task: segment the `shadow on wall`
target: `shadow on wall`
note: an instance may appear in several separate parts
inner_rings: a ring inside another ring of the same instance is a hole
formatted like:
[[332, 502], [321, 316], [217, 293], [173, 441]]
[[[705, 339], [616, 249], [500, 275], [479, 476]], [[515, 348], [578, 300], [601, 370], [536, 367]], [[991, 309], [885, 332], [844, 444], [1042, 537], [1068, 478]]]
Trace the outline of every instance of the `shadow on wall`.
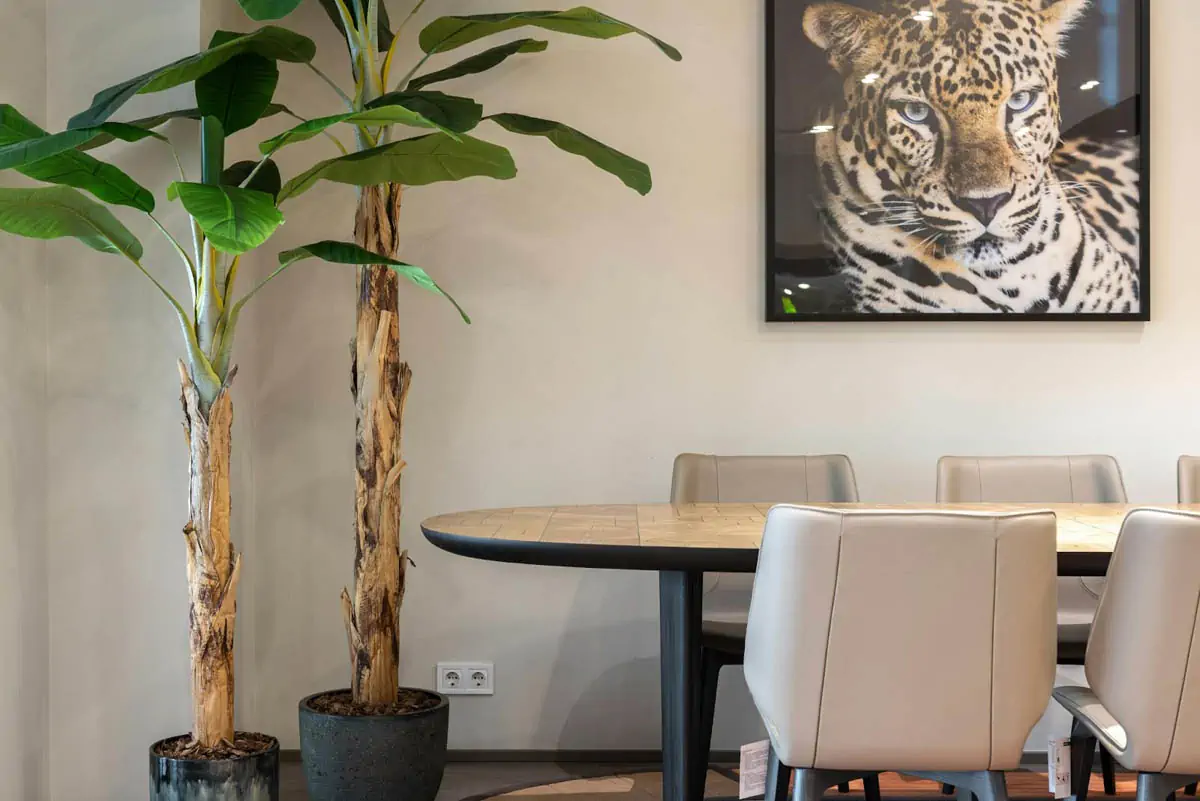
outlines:
[[[608, 610], [628, 604], [627, 595], [610, 571], [581, 571], [581, 579], [566, 620], [565, 633], [557, 638], [558, 650], [544, 694], [544, 709], [566, 709], [565, 719], [541, 715], [534, 741], [559, 749], [651, 749], [659, 747], [659, 695], [658, 624], [656, 610], [647, 608], [645, 616], [625, 620], [611, 615]], [[596, 666], [609, 664], [612, 653], [644, 655], [612, 665], [593, 676]], [[643, 576], [647, 582], [656, 582], [657, 575], [649, 572]], [[638, 593], [638, 597], [650, 597], [651, 593]], [[561, 727], [554, 731], [560, 719]]]

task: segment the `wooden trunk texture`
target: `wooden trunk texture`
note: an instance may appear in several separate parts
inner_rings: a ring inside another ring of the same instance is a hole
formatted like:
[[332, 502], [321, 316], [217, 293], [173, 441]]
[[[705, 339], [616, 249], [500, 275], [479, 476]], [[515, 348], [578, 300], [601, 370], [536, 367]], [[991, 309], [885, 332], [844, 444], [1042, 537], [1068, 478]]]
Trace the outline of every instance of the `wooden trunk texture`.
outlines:
[[200, 746], [214, 746], [223, 741], [234, 742], [234, 645], [237, 590], [241, 555], [235, 551], [230, 538], [230, 471], [233, 410], [229, 389], [236, 370], [232, 370], [210, 407], [205, 410], [186, 366], [180, 363], [184, 424], [189, 446], [189, 519], [184, 529], [186, 545], [190, 608], [190, 648], [194, 738]]
[[[356, 542], [353, 594], [344, 589], [342, 601], [352, 666], [352, 691], [355, 702], [372, 705], [396, 702], [398, 690], [398, 613], [403, 597], [407, 555], [398, 547], [401, 512], [400, 478], [404, 465], [401, 455], [402, 416], [411, 378], [409, 366], [400, 361], [397, 312], [398, 282], [396, 274], [384, 267], [360, 267], [359, 272], [355, 339], [351, 346], [353, 363], [352, 381], [356, 418]], [[363, 189], [357, 210], [355, 224], [356, 244], [379, 254], [394, 256], [398, 248], [398, 225], [402, 190], [398, 184]]]

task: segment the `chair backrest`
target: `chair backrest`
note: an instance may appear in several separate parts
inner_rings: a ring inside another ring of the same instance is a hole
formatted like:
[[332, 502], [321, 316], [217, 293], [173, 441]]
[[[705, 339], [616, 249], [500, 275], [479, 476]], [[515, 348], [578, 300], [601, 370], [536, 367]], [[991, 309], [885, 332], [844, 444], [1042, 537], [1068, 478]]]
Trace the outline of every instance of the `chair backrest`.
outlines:
[[1113, 457], [1104, 455], [1075, 455], [1071, 456], [945, 457], [938, 462], [937, 501], [944, 503], [1003, 502], [1016, 503], [1126, 503], [1127, 497], [1118, 463]]
[[1085, 670], [1090, 687], [1119, 725], [1111, 732], [1118, 745], [1125, 740], [1125, 750], [1118, 756], [1128, 769], [1147, 772], [1200, 773], [1200, 622], [1197, 615], [1200, 592], [1200, 514], [1149, 509], [1132, 511], [1125, 520], [1107, 574], [1108, 580], [1089, 639]]
[[768, 514], [749, 616], [744, 669], [748, 687], [783, 763], [798, 768], [925, 770], [1004, 770], [1018, 767], [1025, 740], [1048, 704], [1055, 672], [1056, 524], [1051, 512], [1008, 514], [827, 510], [777, 505]]
[[1179, 458], [1177, 467], [1178, 481], [1178, 501], [1182, 504], [1200, 504], [1200, 457], [1184, 455]]
[[670, 501], [674, 504], [721, 502], [831, 502], [858, 502], [858, 493], [853, 468], [849, 458], [843, 455], [753, 456], [723, 456], [707, 454], [684, 453], [675, 458]]

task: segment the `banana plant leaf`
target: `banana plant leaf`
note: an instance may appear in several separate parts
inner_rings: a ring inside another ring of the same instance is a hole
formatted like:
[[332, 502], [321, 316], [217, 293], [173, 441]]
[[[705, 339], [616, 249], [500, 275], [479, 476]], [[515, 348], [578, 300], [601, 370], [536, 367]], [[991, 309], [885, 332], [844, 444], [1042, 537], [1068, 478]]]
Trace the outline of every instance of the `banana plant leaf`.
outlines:
[[360, 186], [378, 185], [390, 182], [416, 186], [480, 176], [504, 179], [515, 178], [516, 168], [510, 153], [503, 147], [465, 135], [458, 142], [445, 133], [436, 133], [392, 143], [323, 161], [286, 183], [280, 191], [279, 201], [302, 194], [321, 179]]
[[[394, 38], [388, 13], [384, 0], [378, 0], [378, 47], [380, 51], [385, 52], [391, 47]], [[334, 25], [345, 39], [346, 32], [335, 0], [319, 0], [321, 5]], [[346, 5], [352, 17], [357, 25], [356, 11], [353, 2], [347, 2]]]
[[[47, 183], [69, 186], [85, 190], [101, 200], [114, 204], [127, 206], [148, 212], [154, 210], [155, 202], [152, 193], [116, 167], [74, 150], [68, 148], [60, 152], [17, 167], [17, 171], [30, 178]], [[0, 146], [8, 146], [32, 140], [44, 140], [52, 137], [9, 104], [0, 104]]]
[[302, 63], [310, 62], [315, 54], [315, 44], [308, 38], [283, 28], [272, 26], [266, 26], [258, 30], [199, 53], [184, 58], [101, 91], [95, 95], [91, 106], [71, 119], [68, 127], [73, 128], [93, 126], [107, 120], [126, 102], [135, 95], [157, 92], [191, 82], [211, 72], [242, 53], [253, 53], [272, 60]]
[[107, 253], [120, 253], [135, 261], [139, 261], [144, 253], [141, 243], [107, 208], [87, 198], [75, 189], [61, 186], [34, 188], [0, 188], [0, 230], [16, 235], [38, 239], [75, 238], [94, 250]]
[[[130, 121], [126, 124], [147, 129], [154, 129], [174, 119], [200, 120], [203, 115], [198, 108], [191, 108], [172, 111]], [[114, 141], [118, 138], [105, 133], [100, 133], [86, 143], [79, 145], [77, 149], [86, 151], [101, 147]], [[271, 103], [258, 119], [265, 119], [280, 113], [291, 113], [287, 107], [281, 104]]]
[[385, 266], [420, 287], [443, 297], [452, 304], [465, 323], [471, 323], [470, 318], [457, 302], [421, 268], [377, 254], [350, 243], [325, 240], [284, 252], [279, 254], [280, 271], [299, 261], [310, 258], [317, 258], [331, 263], [351, 265], [378, 265]]
[[246, 186], [242, 187], [242, 183], [253, 173], [259, 162], [250, 160], [237, 162], [225, 169], [221, 176], [220, 185], [238, 187], [266, 193], [273, 198], [277, 197], [282, 184], [281, 174], [275, 162], [268, 158], [265, 163], [254, 175], [253, 179]]
[[131, 124], [110, 122], [90, 128], [74, 129], [0, 146], [0, 170], [18, 168], [26, 166], [76, 148], [103, 134], [113, 138], [128, 142], [136, 142], [149, 136], [166, 142], [165, 137], [152, 131]]
[[247, 16], [256, 21], [263, 21], [279, 19], [285, 17], [297, 8], [303, 0], [237, 0]]
[[476, 127], [482, 119], [483, 109], [481, 104], [470, 98], [448, 95], [438, 91], [398, 91], [387, 93], [367, 104], [368, 108], [399, 105], [419, 114], [441, 128], [459, 133], [464, 133]]
[[[249, 127], [259, 120], [270, 104], [278, 83], [279, 73], [276, 61], [253, 52], [239, 54], [196, 80], [194, 86], [198, 109], [202, 115], [215, 117], [220, 120], [226, 136]], [[240, 34], [227, 31], [216, 31], [209, 46], [210, 50], [238, 39]]]
[[422, 30], [419, 37], [419, 45], [425, 53], [443, 52], [460, 47], [487, 36], [527, 26], [532, 26], [557, 32], [597, 39], [606, 39], [632, 34], [640, 35], [650, 41], [662, 52], [675, 61], [681, 61], [682, 55], [676, 48], [640, 29], [588, 7], [581, 6], [565, 11], [526, 11], [520, 12], [447, 16], [436, 19]]
[[360, 112], [349, 112], [307, 121], [259, 144], [259, 151], [266, 155], [274, 152], [286, 145], [310, 139], [319, 135], [328, 128], [341, 123], [361, 125], [380, 125], [401, 124], [424, 128], [437, 128], [456, 139], [460, 138], [456, 133], [435, 123], [416, 112], [402, 105], [373, 106]]
[[575, 129], [558, 122], [519, 114], [501, 113], [486, 117], [511, 132], [524, 135], [543, 137], [565, 152], [584, 157], [597, 167], [619, 178], [623, 183], [644, 196], [652, 190], [652, 177], [648, 165], [600, 142]]
[[252, 250], [266, 242], [283, 221], [283, 217], [275, 205], [274, 198], [268, 193], [235, 187], [194, 183], [175, 182], [168, 188], [168, 199], [179, 199], [215, 249], [235, 255]]
[[541, 52], [547, 49], [548, 41], [527, 38], [518, 40], [486, 50], [444, 69], [415, 77], [409, 81], [405, 89], [411, 91], [420, 89], [433, 83], [449, 80], [468, 75], [481, 73], [495, 67], [515, 54]]

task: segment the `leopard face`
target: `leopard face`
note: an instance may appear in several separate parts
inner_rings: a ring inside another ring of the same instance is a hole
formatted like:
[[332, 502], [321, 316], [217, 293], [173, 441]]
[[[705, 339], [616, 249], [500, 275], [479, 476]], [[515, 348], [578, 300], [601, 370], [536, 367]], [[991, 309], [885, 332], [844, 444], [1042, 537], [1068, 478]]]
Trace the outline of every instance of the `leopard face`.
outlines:
[[827, 52], [830, 62], [844, 76], [844, 103], [834, 120], [838, 161], [867, 212], [878, 215], [963, 265], [1002, 262], [1017, 248], [1052, 197], [1046, 186], [1053, 178], [1051, 161], [1060, 137], [1057, 59], [1071, 24], [1086, 7], [1088, 0], [892, 0], [881, 13], [832, 1], [809, 6], [804, 17], [805, 35]]

